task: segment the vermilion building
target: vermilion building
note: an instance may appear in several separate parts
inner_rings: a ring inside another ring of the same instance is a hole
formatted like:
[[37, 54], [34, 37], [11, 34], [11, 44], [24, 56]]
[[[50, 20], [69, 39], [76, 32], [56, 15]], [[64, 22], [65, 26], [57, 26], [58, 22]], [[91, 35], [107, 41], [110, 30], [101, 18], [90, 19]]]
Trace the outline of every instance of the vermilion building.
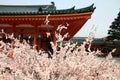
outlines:
[[[50, 5], [0, 5], [0, 30], [4, 29], [5, 32], [10, 34], [13, 33], [15, 37], [21, 36], [21, 40], [24, 39], [28, 39], [29, 36], [31, 36], [31, 38], [30, 43], [33, 45], [37, 45], [37, 47], [35, 47], [39, 49], [42, 48], [45, 50], [46, 50], [48, 46], [48, 42], [52, 41], [55, 42], [56, 40], [55, 36], [55, 32], [58, 26], [59, 25], [61, 24], [66, 26], [68, 24], [70, 25], [66, 27], [68, 28], [64, 30], [61, 31], [62, 35], [63, 35], [68, 32], [69, 34], [68, 38], [65, 39], [68, 40], [72, 38], [82, 27], [86, 22], [89, 18], [90, 19], [92, 14], [95, 9], [95, 7], [93, 7], [93, 5], [83, 8], [79, 9], [75, 9], [75, 7], [74, 7], [67, 9], [60, 10], [56, 9], [54, 2], [53, 3], [52, 1]], [[48, 18], [50, 22], [47, 24], [45, 23], [46, 17], [49, 13], [50, 14], [49, 18]], [[47, 39], [46, 32], [50, 32], [52, 37], [48, 38]], [[4, 36], [0, 35], [0, 38], [3, 40], [5, 40]]]

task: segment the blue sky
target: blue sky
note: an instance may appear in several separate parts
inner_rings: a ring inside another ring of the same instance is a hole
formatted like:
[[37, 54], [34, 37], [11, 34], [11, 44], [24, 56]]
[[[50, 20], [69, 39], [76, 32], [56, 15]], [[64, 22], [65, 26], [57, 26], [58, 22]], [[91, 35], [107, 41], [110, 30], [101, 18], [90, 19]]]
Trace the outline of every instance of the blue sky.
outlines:
[[6, 4], [13, 5], [39, 5], [50, 4], [51, 1], [54, 1], [57, 8], [57, 9], [61, 9], [70, 8], [73, 6], [77, 7], [75, 8], [80, 8], [88, 6], [92, 4], [93, 3], [95, 4], [93, 5], [97, 8], [96, 9], [93, 14], [92, 16], [82, 28], [75, 36], [83, 37], [87, 37], [91, 28], [93, 27], [93, 24], [95, 26], [97, 30], [95, 36], [97, 38], [101, 38], [107, 36], [108, 31], [109, 27], [114, 20], [114, 18], [116, 18], [118, 13], [120, 10], [120, 0], [0, 0], [0, 5], [8, 5]]

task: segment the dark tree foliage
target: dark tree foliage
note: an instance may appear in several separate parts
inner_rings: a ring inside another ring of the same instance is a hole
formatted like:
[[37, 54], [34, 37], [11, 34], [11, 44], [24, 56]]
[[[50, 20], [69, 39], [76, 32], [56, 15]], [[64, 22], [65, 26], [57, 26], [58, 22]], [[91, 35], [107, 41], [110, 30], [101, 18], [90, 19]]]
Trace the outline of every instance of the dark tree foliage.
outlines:
[[110, 51], [112, 51], [112, 49], [116, 48], [116, 49], [115, 53], [111, 54], [114, 56], [118, 56], [116, 57], [120, 56], [120, 13], [119, 11], [117, 18], [115, 18], [110, 27], [110, 30], [108, 30], [108, 34], [109, 36], [107, 38], [108, 42], [107, 43], [109, 44], [106, 44], [106, 49]]
[[120, 12], [119, 12], [117, 17], [112, 23], [110, 27], [110, 30], [108, 30], [108, 35], [110, 35], [106, 38], [109, 40], [112, 40], [117, 39], [115, 40], [120, 40]]

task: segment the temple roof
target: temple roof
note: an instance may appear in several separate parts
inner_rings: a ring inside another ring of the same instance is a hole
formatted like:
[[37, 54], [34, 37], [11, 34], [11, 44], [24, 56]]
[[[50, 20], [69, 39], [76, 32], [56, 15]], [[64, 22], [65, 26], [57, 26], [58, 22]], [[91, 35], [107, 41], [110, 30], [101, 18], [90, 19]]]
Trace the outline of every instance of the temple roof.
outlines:
[[52, 3], [49, 5], [0, 5], [0, 15], [36, 15], [51, 14], [66, 14], [70, 13], [68, 14], [77, 13], [92, 12], [94, 11], [95, 7], [93, 7], [94, 4], [91, 5], [87, 7], [79, 9], [75, 9], [75, 6], [71, 7], [73, 8], [65, 9], [57, 10], [55, 5], [54, 2], [50, 2]]

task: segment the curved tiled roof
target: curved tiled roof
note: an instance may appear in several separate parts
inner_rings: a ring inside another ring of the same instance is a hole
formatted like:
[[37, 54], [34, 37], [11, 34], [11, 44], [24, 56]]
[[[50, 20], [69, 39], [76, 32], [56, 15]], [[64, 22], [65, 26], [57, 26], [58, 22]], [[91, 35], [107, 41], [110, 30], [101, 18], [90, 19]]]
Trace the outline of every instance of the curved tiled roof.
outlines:
[[77, 13], [92, 12], [95, 10], [95, 7], [93, 7], [94, 4], [91, 5], [87, 7], [79, 9], [75, 9], [75, 6], [72, 7], [72, 8], [60, 10], [56, 10], [56, 8], [54, 2], [51, 2], [51, 5], [39, 5], [29, 6], [31, 5], [27, 6], [22, 6], [18, 5], [20, 6], [10, 5], [0, 5], [0, 15], [40, 15], [55, 14], [68, 14]]

